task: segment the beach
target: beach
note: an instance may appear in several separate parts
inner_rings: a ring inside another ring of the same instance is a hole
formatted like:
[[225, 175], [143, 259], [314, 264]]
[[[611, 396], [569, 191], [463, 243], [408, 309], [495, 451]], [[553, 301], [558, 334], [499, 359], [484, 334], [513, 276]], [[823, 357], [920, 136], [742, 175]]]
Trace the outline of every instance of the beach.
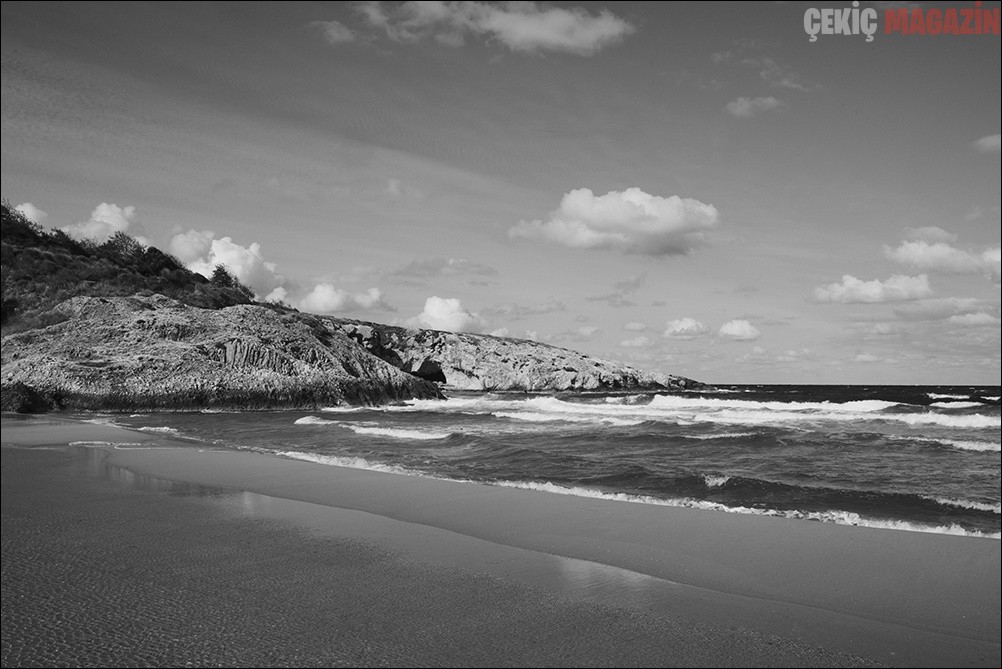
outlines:
[[64, 418], [27, 418], [5, 414], [3, 421], [3, 665], [59, 665], [598, 666], [998, 666], [1000, 659], [1000, 541], [992, 539], [878, 529], [630, 503], [323, 465], [261, 454], [211, 449], [125, 429]]

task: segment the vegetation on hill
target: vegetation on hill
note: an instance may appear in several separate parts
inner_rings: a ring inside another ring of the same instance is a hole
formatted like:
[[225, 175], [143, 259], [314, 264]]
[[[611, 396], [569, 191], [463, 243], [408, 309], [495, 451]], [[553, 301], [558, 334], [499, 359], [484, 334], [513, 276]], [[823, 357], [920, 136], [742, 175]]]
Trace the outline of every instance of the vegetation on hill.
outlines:
[[192, 306], [214, 309], [253, 302], [253, 293], [221, 266], [217, 266], [211, 280], [187, 269], [175, 258], [154, 247], [146, 247], [122, 231], [103, 243], [75, 240], [61, 230], [45, 230], [29, 220], [6, 201], [2, 203], [0, 276], [1, 310], [0, 318], [5, 332], [47, 325], [62, 317], [49, 311], [57, 304], [69, 298], [82, 295], [103, 297], [162, 294]]

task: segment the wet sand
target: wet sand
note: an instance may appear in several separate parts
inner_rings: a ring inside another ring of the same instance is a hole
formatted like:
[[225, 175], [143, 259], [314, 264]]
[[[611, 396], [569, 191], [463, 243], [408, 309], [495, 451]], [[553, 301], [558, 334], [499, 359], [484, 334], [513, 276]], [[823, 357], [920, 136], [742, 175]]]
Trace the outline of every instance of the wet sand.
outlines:
[[[290, 665], [857, 666], [874, 663], [914, 666], [998, 666], [999, 660], [1000, 542], [611, 502], [325, 466], [248, 453], [208, 452], [141, 433], [59, 419], [5, 419], [3, 423], [3, 665], [69, 664], [74, 665]], [[132, 443], [124, 450], [66, 443], [79, 441]]]

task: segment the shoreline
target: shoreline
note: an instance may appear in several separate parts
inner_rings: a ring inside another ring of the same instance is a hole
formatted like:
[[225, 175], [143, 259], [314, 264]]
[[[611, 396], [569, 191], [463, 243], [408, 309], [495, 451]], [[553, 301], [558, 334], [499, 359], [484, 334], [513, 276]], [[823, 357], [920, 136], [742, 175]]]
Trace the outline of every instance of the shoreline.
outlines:
[[243, 504], [262, 516], [332, 538], [348, 536], [378, 544], [419, 561], [515, 582], [566, 600], [686, 620], [693, 624], [770, 635], [887, 664], [990, 666], [999, 662], [1000, 543], [996, 540], [875, 529], [673, 507], [653, 506], [322, 465], [247, 452], [200, 451], [191, 445], [121, 428], [83, 423], [64, 418], [20, 419], [4, 416], [4, 443], [26, 448], [55, 447], [75, 441], [155, 442], [170, 449], [85, 449], [122, 478], [177, 482], [217, 490], [242, 491]]

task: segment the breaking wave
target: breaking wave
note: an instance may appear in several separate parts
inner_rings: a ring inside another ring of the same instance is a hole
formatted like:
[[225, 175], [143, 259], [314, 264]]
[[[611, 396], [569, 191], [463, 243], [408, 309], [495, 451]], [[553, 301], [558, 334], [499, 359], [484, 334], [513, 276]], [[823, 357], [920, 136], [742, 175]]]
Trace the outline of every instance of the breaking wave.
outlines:
[[584, 488], [562, 486], [547, 482], [543, 483], [527, 481], [498, 481], [492, 485], [567, 495], [634, 503], [691, 508], [742, 514], [820, 521], [853, 526], [987, 538], [1002, 539], [1002, 533], [988, 533], [966, 529], [955, 523], [948, 525], [933, 525], [896, 520], [866, 518], [857, 513], [838, 510], [812, 511], [762, 509], [739, 506], [729, 506], [719, 503], [689, 498], [661, 499], [649, 496], [620, 493], [610, 493]]

